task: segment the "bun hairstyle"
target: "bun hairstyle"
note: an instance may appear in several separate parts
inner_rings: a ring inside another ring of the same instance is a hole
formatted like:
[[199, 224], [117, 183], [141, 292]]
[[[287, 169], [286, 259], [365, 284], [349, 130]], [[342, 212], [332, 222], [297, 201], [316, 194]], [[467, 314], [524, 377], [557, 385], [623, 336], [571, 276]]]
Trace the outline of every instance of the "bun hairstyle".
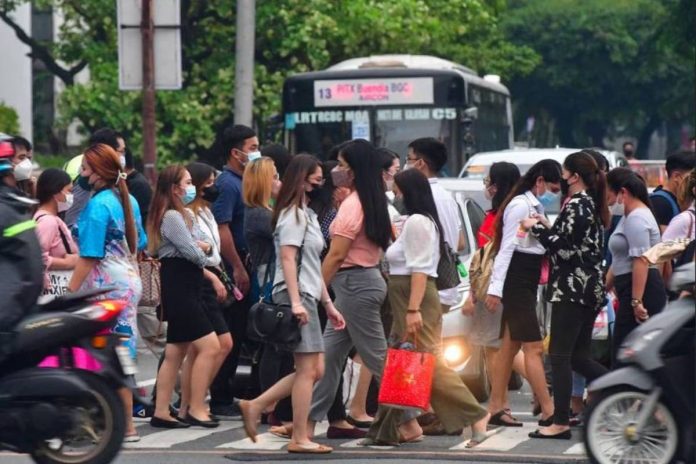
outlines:
[[593, 156], [589, 152], [581, 151], [569, 154], [564, 161], [564, 166], [571, 174], [576, 174], [581, 178], [594, 202], [596, 215], [605, 227], [609, 227], [611, 223], [611, 216], [607, 205], [606, 196], [606, 178], [603, 170], [598, 165]]
[[133, 210], [126, 181], [127, 177], [126, 173], [122, 171], [119, 156], [111, 146], [100, 143], [91, 146], [84, 152], [84, 156], [87, 163], [94, 173], [98, 175], [107, 186], [118, 191], [121, 204], [124, 212], [126, 238], [131, 253], [135, 254], [137, 250], [138, 239]]

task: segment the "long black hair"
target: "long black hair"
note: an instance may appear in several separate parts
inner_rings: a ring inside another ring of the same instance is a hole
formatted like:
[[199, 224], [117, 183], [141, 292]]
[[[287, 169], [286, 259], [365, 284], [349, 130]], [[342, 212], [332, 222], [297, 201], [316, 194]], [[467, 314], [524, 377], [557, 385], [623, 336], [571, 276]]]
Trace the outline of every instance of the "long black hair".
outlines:
[[338, 162], [334, 160], [330, 160], [322, 162], [322, 170], [324, 181], [324, 185], [318, 189], [319, 193], [310, 201], [308, 206], [317, 214], [319, 222], [321, 223], [328, 213], [334, 209], [333, 196], [335, 188], [331, 174], [331, 170], [337, 166]]
[[647, 187], [643, 178], [628, 168], [618, 167], [611, 170], [607, 176], [607, 180], [608, 186], [614, 194], [618, 194], [622, 188], [624, 189], [634, 197], [638, 199], [652, 210], [651, 203], [649, 199]]
[[606, 193], [606, 177], [603, 170], [599, 167], [593, 156], [585, 150], [568, 155], [564, 161], [564, 168], [572, 174], [576, 174], [581, 178], [594, 202], [596, 216], [605, 227], [609, 227], [611, 223], [611, 216], [607, 206]]
[[273, 212], [272, 219], [272, 227], [275, 229], [277, 223], [280, 215], [283, 210], [289, 207], [295, 207], [299, 210], [304, 206], [303, 202], [305, 197], [305, 185], [308, 177], [314, 173], [319, 165], [319, 160], [314, 156], [307, 154], [300, 154], [293, 157], [286, 170]]
[[514, 186], [519, 180], [521, 176], [519, 169], [515, 164], [503, 161], [492, 164], [488, 174], [489, 180], [489, 185], [496, 185], [496, 192], [491, 201], [491, 210], [497, 211]]
[[441, 245], [444, 240], [443, 228], [440, 220], [430, 184], [427, 178], [423, 173], [416, 169], [409, 169], [398, 173], [394, 178], [395, 183], [402, 195], [405, 209], [407, 215], [420, 214], [431, 218], [434, 222], [439, 233]]
[[495, 250], [499, 250], [503, 234], [503, 212], [511, 200], [518, 195], [525, 193], [534, 187], [539, 177], [542, 177], [545, 182], [554, 183], [560, 183], [562, 170], [560, 163], [551, 159], [545, 159], [534, 164], [517, 182], [499, 208], [495, 226], [495, 234], [493, 242], [493, 246]]
[[339, 154], [350, 167], [354, 175], [354, 185], [360, 200], [364, 215], [364, 225], [366, 237], [386, 251], [391, 239], [391, 225], [387, 208], [387, 198], [385, 194], [382, 173], [382, 162], [378, 152], [370, 142], [360, 139], [355, 139], [342, 146]]

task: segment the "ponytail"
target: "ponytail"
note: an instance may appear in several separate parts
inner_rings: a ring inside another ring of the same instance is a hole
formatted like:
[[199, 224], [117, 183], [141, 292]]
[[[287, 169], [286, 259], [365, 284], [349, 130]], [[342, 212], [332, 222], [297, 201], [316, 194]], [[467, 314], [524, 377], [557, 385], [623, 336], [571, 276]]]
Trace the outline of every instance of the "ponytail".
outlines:
[[125, 221], [125, 230], [127, 242], [131, 253], [136, 255], [137, 251], [138, 241], [138, 236], [132, 204], [130, 200], [129, 190], [127, 186], [125, 173], [121, 173], [116, 183], [116, 187], [119, 193], [120, 200], [123, 208]]

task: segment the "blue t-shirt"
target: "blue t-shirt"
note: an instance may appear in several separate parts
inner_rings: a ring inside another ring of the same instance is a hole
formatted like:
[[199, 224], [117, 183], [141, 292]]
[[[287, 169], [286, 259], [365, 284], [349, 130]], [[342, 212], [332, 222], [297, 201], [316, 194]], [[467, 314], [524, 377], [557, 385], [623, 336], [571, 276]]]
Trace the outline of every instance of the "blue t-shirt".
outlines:
[[[92, 197], [79, 217], [77, 233], [80, 253], [80, 257], [101, 259], [109, 255], [121, 256], [124, 251], [120, 250], [125, 234], [125, 220], [123, 208], [117, 196], [110, 188], [97, 193]], [[134, 216], [138, 235], [138, 249], [142, 251], [147, 245], [147, 237], [142, 225], [140, 211], [137, 201], [130, 195], [130, 201]]]
[[236, 249], [242, 261], [248, 249], [244, 234], [244, 216], [245, 206], [242, 199], [242, 177], [233, 171], [228, 167], [224, 167], [222, 172], [216, 180], [215, 184], [219, 191], [219, 197], [212, 206], [212, 210], [217, 224], [228, 224], [231, 232]]

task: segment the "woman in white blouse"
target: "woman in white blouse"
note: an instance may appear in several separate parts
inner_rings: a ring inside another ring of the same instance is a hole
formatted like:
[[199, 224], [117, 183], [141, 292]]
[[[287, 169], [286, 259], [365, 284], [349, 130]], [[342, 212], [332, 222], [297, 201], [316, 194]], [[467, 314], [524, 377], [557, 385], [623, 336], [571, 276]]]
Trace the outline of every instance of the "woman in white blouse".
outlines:
[[[419, 170], [407, 170], [395, 175], [395, 194], [402, 197], [408, 217], [398, 238], [388, 249], [385, 256], [389, 264], [390, 274], [388, 286], [388, 296], [393, 314], [390, 344], [397, 345], [406, 340], [415, 341], [417, 350], [437, 353], [432, 386], [431, 406], [449, 434], [471, 425], [473, 433], [467, 447], [476, 446], [488, 437], [486, 431], [489, 415], [479, 404], [457, 374], [447, 366], [437, 348], [441, 345], [442, 314], [438, 292], [435, 282], [440, 255], [441, 227], [429, 182]], [[385, 407], [380, 407], [376, 418], [363, 444], [394, 444], [418, 441], [422, 432], [415, 419], [403, 423], [403, 410]]]

